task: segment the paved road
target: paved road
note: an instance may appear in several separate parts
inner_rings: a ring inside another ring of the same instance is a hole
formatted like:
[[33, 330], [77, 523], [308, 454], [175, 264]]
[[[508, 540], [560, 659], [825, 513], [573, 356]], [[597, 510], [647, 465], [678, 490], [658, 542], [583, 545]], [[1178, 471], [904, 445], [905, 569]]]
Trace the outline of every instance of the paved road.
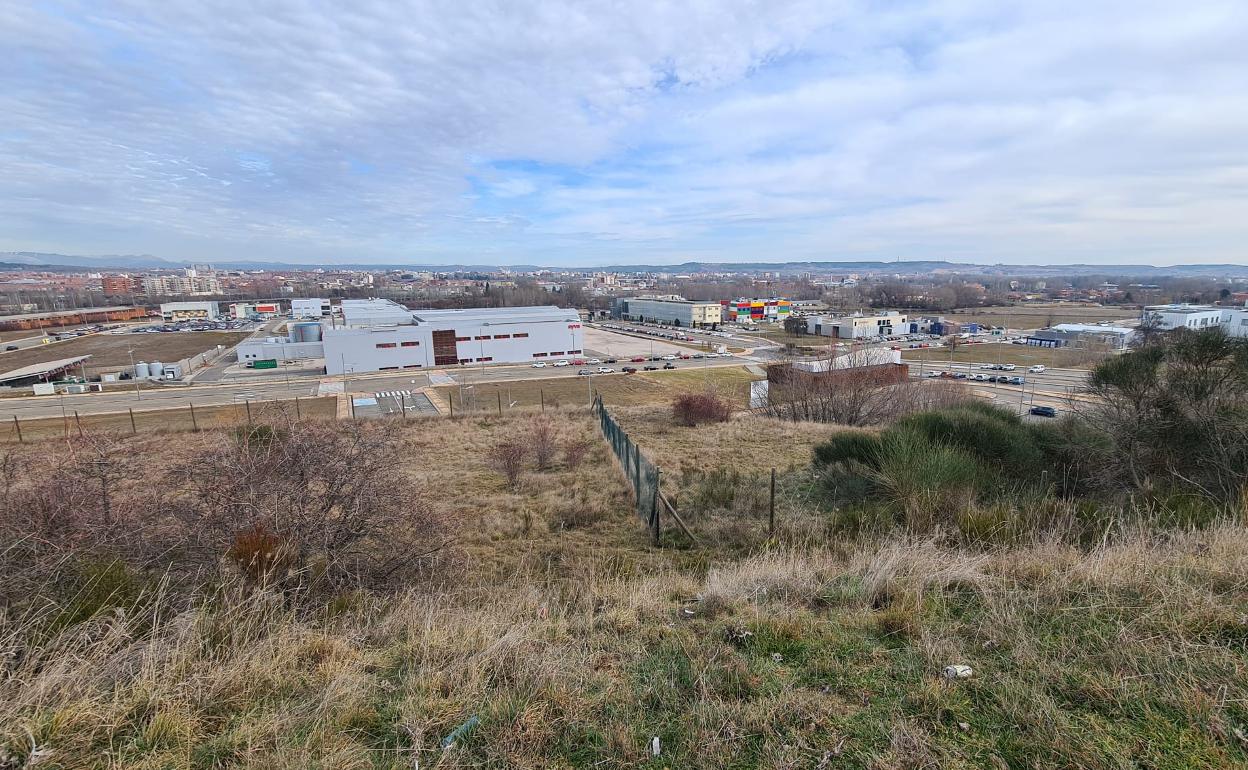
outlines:
[[[321, 382], [342, 385], [342, 377], [292, 377], [288, 381], [280, 376], [262, 380], [183, 386], [164, 386], [143, 391], [139, 399], [133, 391], [115, 390], [101, 393], [0, 399], [0, 419], [10, 419], [15, 415], [22, 419], [61, 416], [62, 398], [66, 409], [84, 414], [183, 408], [189, 405], [216, 405], [319, 395]], [[576, 378], [579, 367], [550, 367], [539, 369], [521, 366], [465, 367], [422, 373], [395, 374], [388, 372], [350, 375], [346, 382], [348, 393], [371, 394], [388, 391], [415, 391], [427, 386], [442, 384], [451, 385], [546, 379]], [[740, 358], [717, 358], [674, 362], [679, 369], [739, 366], [748, 362]], [[439, 382], [431, 382], [430, 374], [438, 378]], [[618, 363], [612, 367], [618, 369], [627, 364]], [[605, 376], [627, 376], [621, 373]]]

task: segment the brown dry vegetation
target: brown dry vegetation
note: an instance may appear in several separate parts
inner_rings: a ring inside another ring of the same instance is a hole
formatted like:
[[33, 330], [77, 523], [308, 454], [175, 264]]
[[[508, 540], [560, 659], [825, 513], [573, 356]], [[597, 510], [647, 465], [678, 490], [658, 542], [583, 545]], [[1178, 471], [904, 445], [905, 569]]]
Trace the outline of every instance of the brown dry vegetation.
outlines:
[[[705, 482], [705, 474], [782, 470], [782, 529], [767, 543], [758, 509], [737, 499], [707, 512], [699, 548], [650, 548], [618, 469], [584, 408], [550, 409], [545, 418], [558, 451], [545, 472], [531, 459], [513, 487], [489, 462], [489, 448], [533, 434], [535, 413], [370, 423], [356, 426], [394, 458], [379, 478], [436, 518], [450, 542], [419, 575], [378, 589], [346, 588], [319, 594], [241, 579], [206, 581], [187, 593], [175, 553], [148, 561], [109, 561], [106, 541], [55, 566], [58, 575], [0, 608], [0, 767], [265, 768], [559, 767], [958, 768], [1226, 768], [1248, 763], [1248, 520], [1223, 521], [1200, 531], [1165, 533], [1112, 525], [1089, 547], [1056, 532], [1036, 532], [1005, 545], [969, 547], [937, 535], [832, 536], [802, 487], [814, 447], [844, 429], [747, 415], [693, 429], [672, 426], [670, 406], [613, 408], [621, 422], [659, 466], [682, 504], [725, 485]], [[189, 435], [171, 458], [168, 436], [116, 438], [131, 469], [113, 483], [114, 506], [145, 501], [163, 468], [239, 439], [224, 429]], [[53, 468], [66, 443], [11, 448], [21, 461]], [[945, 682], [939, 672], [955, 662], [976, 670], [968, 681]], [[474, 715], [480, 722], [444, 751], [439, 741]], [[0, 569], [21, 569], [11, 549], [0, 551]], [[99, 513], [90, 500], [74, 498], [85, 516]], [[100, 472], [87, 452], [78, 472]], [[662, 755], [647, 752], [657, 735]]]
[[478, 411], [495, 411], [500, 393], [504, 406], [514, 403], [517, 408], [540, 406], [543, 401], [548, 406], [588, 406], [592, 403], [591, 392], [601, 396], [609, 406], [630, 406], [646, 404], [669, 404], [677, 393], [712, 388], [741, 409], [748, 404], [749, 382], [760, 379], [761, 375], [751, 373], [744, 366], [718, 366], [680, 369], [673, 371], [640, 372], [629, 375], [620, 373], [591, 377], [566, 377], [491, 383], [474, 383], [475, 396], [469, 395], [461, 402], [461, 389], [457, 386], [444, 386], [435, 389], [440, 396], [453, 401], [457, 412], [475, 407]]
[[98, 334], [6, 353], [0, 355], [0, 369], [7, 371], [39, 363], [84, 355], [92, 355], [87, 361], [88, 372], [113, 371], [129, 368], [130, 363], [129, 349], [133, 349], [135, 361], [152, 361], [175, 362], [183, 358], [194, 356], [222, 345], [229, 347], [250, 335], [245, 332], [215, 332], [202, 332], [135, 334]]

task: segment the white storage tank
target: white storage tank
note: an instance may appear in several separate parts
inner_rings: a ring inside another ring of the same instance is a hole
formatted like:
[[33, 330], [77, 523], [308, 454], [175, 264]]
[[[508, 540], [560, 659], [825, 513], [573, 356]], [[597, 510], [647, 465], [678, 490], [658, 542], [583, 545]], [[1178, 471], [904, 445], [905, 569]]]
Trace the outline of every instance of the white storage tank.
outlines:
[[148, 364], [150, 378], [158, 379], [163, 376], [164, 366], [162, 362], [156, 361]]
[[145, 362], [139, 361], [135, 366], [135, 370], [134, 375], [136, 379], [147, 379], [150, 375], [150, 366]]

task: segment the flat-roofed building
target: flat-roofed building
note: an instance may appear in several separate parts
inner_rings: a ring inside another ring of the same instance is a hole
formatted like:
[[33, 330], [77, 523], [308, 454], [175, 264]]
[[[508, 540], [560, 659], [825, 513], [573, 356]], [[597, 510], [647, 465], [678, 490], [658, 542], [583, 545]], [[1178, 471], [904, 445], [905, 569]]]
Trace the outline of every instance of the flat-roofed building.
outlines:
[[218, 303], [214, 301], [185, 301], [163, 303], [159, 306], [162, 318], [167, 321], [194, 320], [217, 320], [220, 316]]
[[864, 314], [860, 313], [842, 317], [814, 316], [807, 317], [807, 329], [808, 333], [843, 339], [855, 339], [911, 333], [907, 315], [903, 313], [892, 311], [882, 311], [877, 313]]
[[723, 322], [724, 307], [718, 302], [702, 302], [689, 300], [677, 295], [623, 297], [614, 299], [612, 307], [612, 317], [631, 321], [656, 323], [695, 328], [714, 327]]

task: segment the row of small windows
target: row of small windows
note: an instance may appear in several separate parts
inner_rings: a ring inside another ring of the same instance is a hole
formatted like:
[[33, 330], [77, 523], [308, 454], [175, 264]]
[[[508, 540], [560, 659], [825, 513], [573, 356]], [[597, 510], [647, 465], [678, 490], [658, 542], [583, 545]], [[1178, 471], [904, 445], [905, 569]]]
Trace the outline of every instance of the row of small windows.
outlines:
[[390, 342], [380, 343], [376, 343], [375, 347], [379, 349], [396, 348], [397, 346], [406, 347], [413, 347], [421, 345], [419, 341], [404, 341], [400, 343]]

